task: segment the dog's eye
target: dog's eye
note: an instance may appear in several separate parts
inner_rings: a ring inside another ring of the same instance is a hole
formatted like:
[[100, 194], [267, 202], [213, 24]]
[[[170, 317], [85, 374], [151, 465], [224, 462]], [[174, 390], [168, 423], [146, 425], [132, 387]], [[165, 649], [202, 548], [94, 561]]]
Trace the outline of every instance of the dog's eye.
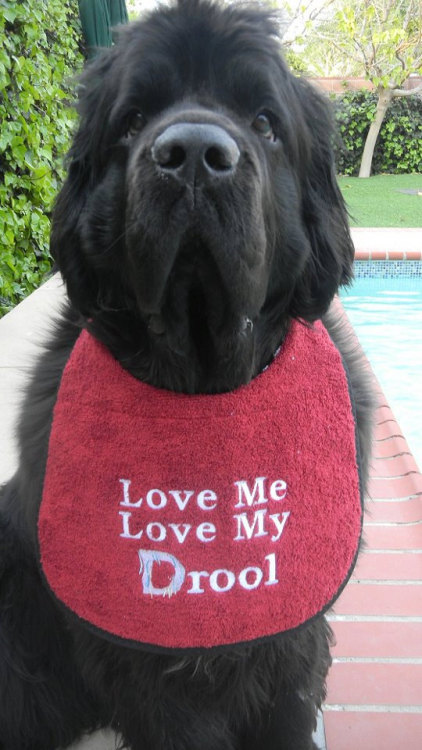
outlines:
[[145, 122], [143, 115], [138, 111], [134, 111], [128, 116], [126, 123], [125, 132], [125, 136], [128, 137], [133, 136], [140, 132], [144, 126]]
[[260, 112], [255, 118], [252, 123], [252, 126], [257, 133], [266, 139], [275, 141], [276, 139], [271, 120], [269, 116], [264, 112]]

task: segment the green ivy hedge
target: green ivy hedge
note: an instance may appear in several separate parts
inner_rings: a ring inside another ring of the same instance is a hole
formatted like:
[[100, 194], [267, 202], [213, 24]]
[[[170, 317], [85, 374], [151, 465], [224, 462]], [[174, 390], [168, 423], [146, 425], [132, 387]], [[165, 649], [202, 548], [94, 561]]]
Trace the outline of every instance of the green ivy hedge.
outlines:
[[77, 0], [1, 0], [0, 5], [0, 314], [5, 312], [36, 288], [51, 265], [49, 247], [50, 211], [59, 185], [63, 177], [62, 161], [69, 144], [69, 138], [75, 118], [74, 112], [66, 106], [71, 96], [70, 85], [75, 72], [81, 67], [83, 59], [79, 48], [80, 36]]
[[[372, 174], [389, 173], [393, 174], [422, 172], [422, 99], [416, 95], [408, 97], [395, 97], [388, 110], [376, 144], [372, 166]], [[370, 123], [375, 114], [377, 98], [376, 94], [362, 90], [335, 97], [333, 101], [335, 117], [340, 135], [340, 142], [336, 144], [336, 159], [338, 173], [345, 175], [358, 175], [365, 140]]]

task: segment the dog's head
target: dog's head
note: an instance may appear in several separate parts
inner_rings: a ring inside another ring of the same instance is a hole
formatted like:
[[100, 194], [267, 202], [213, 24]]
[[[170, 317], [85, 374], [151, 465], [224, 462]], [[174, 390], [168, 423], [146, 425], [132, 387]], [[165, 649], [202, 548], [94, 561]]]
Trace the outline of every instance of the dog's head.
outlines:
[[158, 385], [188, 391], [227, 390], [251, 379], [270, 358], [293, 316], [310, 322], [325, 312], [339, 285], [350, 279], [353, 254], [343, 203], [334, 176], [331, 142], [332, 129], [325, 104], [311, 87], [291, 74], [281, 59], [275, 23], [267, 12], [251, 7], [222, 7], [203, 0], [183, 0], [121, 30], [117, 45], [88, 66], [80, 84], [80, 124], [69, 156], [69, 175], [55, 207], [51, 250], [64, 276], [72, 303], [89, 322], [91, 328], [135, 374]]

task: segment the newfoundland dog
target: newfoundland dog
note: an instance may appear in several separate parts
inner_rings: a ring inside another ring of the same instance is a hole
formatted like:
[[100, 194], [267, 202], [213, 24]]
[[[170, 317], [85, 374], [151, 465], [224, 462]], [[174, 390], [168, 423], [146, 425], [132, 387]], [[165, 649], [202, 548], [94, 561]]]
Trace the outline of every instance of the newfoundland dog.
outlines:
[[270, 12], [253, 6], [225, 6], [206, 0], [179, 0], [120, 30], [117, 44], [88, 65], [79, 86], [80, 121], [69, 156], [68, 176], [54, 207], [51, 252], [66, 283], [69, 305], [35, 370], [20, 419], [20, 469], [2, 491], [0, 529], [0, 750], [56, 750], [99, 728], [111, 726], [133, 750], [310, 750], [329, 665], [330, 629], [324, 616], [351, 574], [361, 533], [361, 503], [368, 463], [370, 399], [354, 349], [327, 311], [340, 285], [351, 281], [353, 252], [344, 205], [334, 176], [331, 123], [324, 101], [310, 85], [291, 74], [281, 58], [276, 23]]

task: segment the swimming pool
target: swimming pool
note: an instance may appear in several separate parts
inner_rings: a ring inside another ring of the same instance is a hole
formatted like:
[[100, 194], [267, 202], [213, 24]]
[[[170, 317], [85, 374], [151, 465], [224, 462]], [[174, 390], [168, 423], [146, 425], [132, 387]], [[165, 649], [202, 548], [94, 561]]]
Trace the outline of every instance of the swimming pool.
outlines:
[[422, 467], [422, 263], [418, 261], [381, 262], [356, 262], [354, 285], [341, 293], [343, 304], [360, 341], [420, 468]]

